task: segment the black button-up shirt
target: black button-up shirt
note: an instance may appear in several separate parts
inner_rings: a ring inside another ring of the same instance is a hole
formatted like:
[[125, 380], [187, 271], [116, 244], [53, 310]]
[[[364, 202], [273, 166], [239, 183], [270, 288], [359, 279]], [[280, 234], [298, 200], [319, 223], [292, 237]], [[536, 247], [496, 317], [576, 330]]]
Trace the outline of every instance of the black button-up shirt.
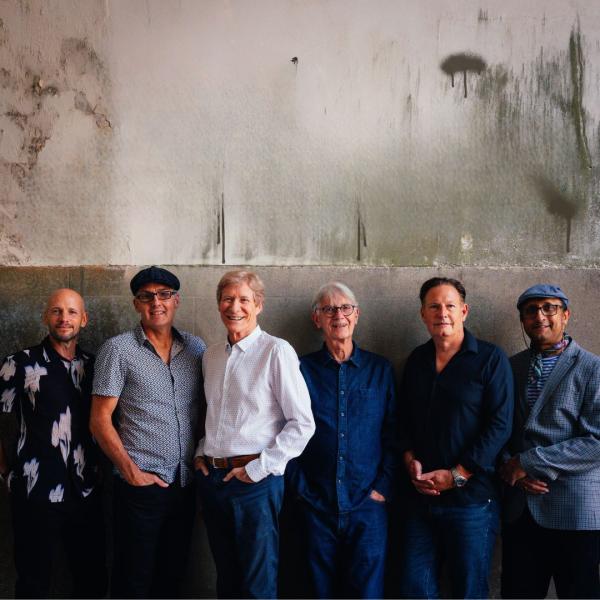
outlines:
[[421, 501], [453, 505], [478, 503], [497, 496], [497, 485], [494, 475], [497, 457], [511, 434], [514, 397], [513, 377], [508, 359], [502, 350], [490, 343], [478, 340], [465, 329], [465, 337], [461, 348], [440, 373], [436, 372], [435, 348], [432, 340], [416, 348], [409, 357], [404, 370], [401, 391], [401, 421], [404, 431], [403, 442], [404, 450], [412, 450], [426, 472], [438, 469], [450, 469], [459, 463], [474, 474], [463, 488], [453, 488], [436, 497], [419, 495], [414, 488], [410, 495]]
[[74, 359], [70, 361], [57, 354], [47, 337], [42, 343], [7, 357], [0, 368], [0, 406], [4, 413], [16, 412], [19, 431], [16, 462], [9, 475], [9, 486], [12, 494], [38, 502], [60, 502], [88, 496], [96, 486], [98, 449], [89, 432], [90, 393], [93, 376], [93, 356], [77, 347]]
[[333, 359], [324, 344], [320, 351], [301, 357], [301, 368], [311, 396], [311, 405], [316, 425], [316, 431], [302, 455], [288, 465], [290, 483], [297, 493], [314, 506], [323, 510], [344, 512], [357, 507], [373, 489], [389, 498], [398, 461], [396, 422], [396, 403], [393, 368], [385, 358], [354, 346], [353, 352], [348, 360], [340, 364]]

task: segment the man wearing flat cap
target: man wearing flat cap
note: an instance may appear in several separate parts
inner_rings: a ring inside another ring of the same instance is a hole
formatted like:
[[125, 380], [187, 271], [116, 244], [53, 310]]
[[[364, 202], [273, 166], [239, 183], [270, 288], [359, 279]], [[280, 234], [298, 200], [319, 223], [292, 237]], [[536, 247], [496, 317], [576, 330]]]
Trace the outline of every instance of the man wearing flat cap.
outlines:
[[175, 329], [173, 323], [179, 300], [180, 281], [173, 273], [153, 265], [137, 273], [130, 283], [135, 311], [139, 313], [141, 322], [135, 329], [107, 340], [98, 352], [93, 388], [93, 401], [90, 427], [99, 444], [114, 466], [114, 521], [115, 557], [111, 596], [120, 598], [171, 597], [181, 592], [180, 585], [186, 570], [187, 556], [194, 512], [194, 494], [192, 462], [202, 389], [201, 362], [205, 346], [201, 339]]
[[513, 432], [500, 473], [507, 484], [504, 507], [502, 578], [502, 596], [506, 598], [544, 598], [553, 577], [559, 598], [600, 598], [600, 358], [581, 348], [565, 331], [570, 315], [569, 300], [559, 286], [540, 283], [529, 288], [519, 297], [517, 304], [523, 329], [531, 341], [530, 348], [512, 357], [511, 361], [517, 390]]

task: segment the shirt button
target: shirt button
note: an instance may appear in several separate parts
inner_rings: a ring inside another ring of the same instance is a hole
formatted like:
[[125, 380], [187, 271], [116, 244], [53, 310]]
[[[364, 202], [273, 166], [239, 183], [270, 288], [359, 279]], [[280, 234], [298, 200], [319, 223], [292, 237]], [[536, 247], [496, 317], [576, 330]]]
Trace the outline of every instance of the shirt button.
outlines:
[[346, 413], [342, 412], [341, 411], [340, 416], [344, 417], [346, 415], [344, 414]]
[[342, 389], [340, 392], [341, 395], [344, 395], [345, 393], [344, 389], [343, 391]]
[[342, 481], [341, 479], [340, 479], [338, 479], [338, 483], [340, 483], [341, 485]]
[[341, 455], [339, 458], [340, 461], [343, 461], [344, 459], [343, 455], [342, 457]]
[[340, 433], [340, 437], [342, 437], [343, 438], [345, 434], [342, 432]]

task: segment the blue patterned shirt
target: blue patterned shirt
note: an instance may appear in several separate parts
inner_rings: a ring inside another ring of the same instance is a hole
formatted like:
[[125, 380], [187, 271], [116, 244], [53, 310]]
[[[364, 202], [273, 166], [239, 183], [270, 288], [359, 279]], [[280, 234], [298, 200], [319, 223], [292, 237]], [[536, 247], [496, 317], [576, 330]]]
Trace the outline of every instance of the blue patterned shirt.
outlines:
[[115, 426], [125, 449], [131, 458], [141, 470], [153, 473], [171, 485], [175, 480], [179, 471], [182, 485], [187, 485], [193, 478], [192, 462], [202, 393], [202, 356], [206, 346], [202, 339], [173, 329], [174, 337], [169, 365], [163, 361], [145, 335], [142, 326], [138, 325], [136, 329], [111, 338], [102, 345], [97, 355], [93, 394], [118, 398]]

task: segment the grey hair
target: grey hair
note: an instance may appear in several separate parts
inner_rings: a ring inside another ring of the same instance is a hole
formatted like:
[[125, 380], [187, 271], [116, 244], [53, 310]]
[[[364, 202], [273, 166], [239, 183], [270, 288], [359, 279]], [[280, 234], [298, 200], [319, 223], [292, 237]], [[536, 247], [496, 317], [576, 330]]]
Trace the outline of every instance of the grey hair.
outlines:
[[335, 281], [333, 281], [324, 285], [319, 289], [314, 297], [312, 304], [312, 311], [315, 312], [323, 299], [328, 298], [335, 294], [340, 294], [346, 296], [353, 305], [358, 306], [358, 302], [355, 295], [349, 287], [343, 283]]

